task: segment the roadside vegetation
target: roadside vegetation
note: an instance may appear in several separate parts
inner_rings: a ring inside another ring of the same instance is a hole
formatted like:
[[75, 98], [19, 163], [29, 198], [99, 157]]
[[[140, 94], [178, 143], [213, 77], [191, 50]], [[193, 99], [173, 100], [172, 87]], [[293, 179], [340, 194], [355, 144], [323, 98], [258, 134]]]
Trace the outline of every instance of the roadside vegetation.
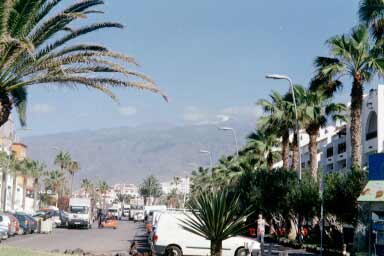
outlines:
[[0, 256], [26, 256], [24, 255], [33, 256], [63, 256], [64, 254], [53, 253], [41, 252], [27, 249], [10, 247], [6, 246], [0, 246]]

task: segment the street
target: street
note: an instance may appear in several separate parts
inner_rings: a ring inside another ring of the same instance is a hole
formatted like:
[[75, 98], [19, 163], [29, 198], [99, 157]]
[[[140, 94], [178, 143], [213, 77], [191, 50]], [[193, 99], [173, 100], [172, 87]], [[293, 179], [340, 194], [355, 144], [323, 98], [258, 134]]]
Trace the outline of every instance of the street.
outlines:
[[116, 230], [110, 229], [98, 229], [96, 224], [91, 230], [68, 229], [63, 229], [59, 228], [54, 230], [51, 234], [35, 234], [23, 236], [18, 236], [10, 238], [1, 244], [11, 246], [51, 252], [52, 251], [58, 251], [63, 252], [66, 250], [73, 250], [79, 248], [87, 252], [98, 254], [102, 254], [113, 255], [122, 252], [128, 252], [132, 240], [136, 240], [141, 247], [145, 246], [144, 236], [145, 230], [144, 225], [141, 223], [137, 224], [126, 221], [120, 221], [118, 228]]

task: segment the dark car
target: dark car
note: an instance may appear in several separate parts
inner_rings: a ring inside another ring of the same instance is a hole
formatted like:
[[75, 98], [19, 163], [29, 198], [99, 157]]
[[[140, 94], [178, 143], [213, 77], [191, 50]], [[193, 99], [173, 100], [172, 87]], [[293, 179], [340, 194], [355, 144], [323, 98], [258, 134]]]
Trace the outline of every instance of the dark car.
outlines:
[[19, 222], [19, 234], [26, 234], [31, 233], [31, 227], [29, 218], [24, 214], [20, 213], [15, 213], [14, 215], [17, 219]]
[[33, 233], [37, 231], [38, 227], [37, 220], [31, 216], [27, 214], [23, 214], [27, 217], [25, 218], [28, 218], [30, 225], [30, 233]]

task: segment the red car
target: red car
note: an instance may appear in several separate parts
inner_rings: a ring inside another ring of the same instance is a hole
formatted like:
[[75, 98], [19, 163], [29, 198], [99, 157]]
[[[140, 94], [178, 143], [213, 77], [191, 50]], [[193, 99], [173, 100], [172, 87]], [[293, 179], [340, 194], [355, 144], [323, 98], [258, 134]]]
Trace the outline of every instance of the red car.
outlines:
[[11, 224], [13, 227], [15, 231], [15, 234], [19, 234], [19, 229], [20, 227], [18, 219], [13, 215], [11, 214], [7, 214], [7, 215], [10, 219], [11, 220]]

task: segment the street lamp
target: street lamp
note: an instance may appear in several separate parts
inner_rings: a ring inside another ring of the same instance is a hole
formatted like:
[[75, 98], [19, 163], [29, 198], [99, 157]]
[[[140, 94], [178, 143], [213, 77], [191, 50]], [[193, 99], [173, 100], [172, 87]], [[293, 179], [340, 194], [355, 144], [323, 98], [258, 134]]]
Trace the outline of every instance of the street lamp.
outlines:
[[236, 156], [239, 157], [239, 150], [238, 143], [237, 134], [235, 129], [231, 127], [220, 127], [217, 129], [224, 131], [231, 131], [234, 137], [236, 150]]
[[209, 155], [210, 164], [210, 168], [212, 171], [213, 166], [212, 157], [212, 153], [210, 151], [206, 150], [200, 150], [201, 155], [202, 154], [206, 154]]
[[302, 178], [301, 156], [300, 140], [300, 136], [299, 131], [300, 131], [298, 119], [297, 107], [294, 89], [292, 79], [288, 76], [276, 74], [272, 74], [270, 75], [266, 75], [266, 78], [269, 79], [282, 80], [286, 80], [289, 82], [290, 88], [292, 95], [294, 105], [295, 115], [295, 128], [297, 136], [298, 143], [299, 163], [299, 182], [301, 182]]

